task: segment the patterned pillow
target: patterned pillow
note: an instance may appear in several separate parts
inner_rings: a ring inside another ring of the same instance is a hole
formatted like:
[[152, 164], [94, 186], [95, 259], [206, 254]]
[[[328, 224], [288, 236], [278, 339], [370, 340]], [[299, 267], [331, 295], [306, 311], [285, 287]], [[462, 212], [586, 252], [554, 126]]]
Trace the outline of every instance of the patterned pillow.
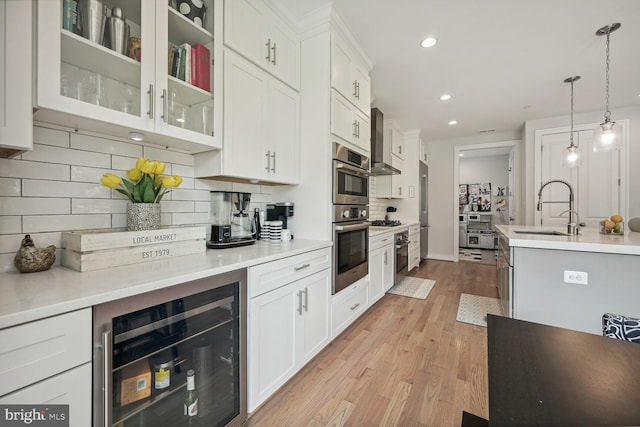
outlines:
[[609, 313], [603, 314], [602, 321], [603, 335], [609, 337], [632, 342], [640, 343], [640, 319], [633, 318]]

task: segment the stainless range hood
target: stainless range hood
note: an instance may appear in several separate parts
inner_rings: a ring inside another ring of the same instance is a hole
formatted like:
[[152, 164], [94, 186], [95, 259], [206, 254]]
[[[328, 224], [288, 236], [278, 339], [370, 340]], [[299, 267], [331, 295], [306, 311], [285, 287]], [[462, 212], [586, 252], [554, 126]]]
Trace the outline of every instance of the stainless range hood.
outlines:
[[[383, 114], [378, 108], [371, 108], [371, 153], [372, 157], [371, 168], [371, 175], [375, 176], [394, 175], [401, 174], [401, 171], [386, 163], [384, 157], [384, 142], [383, 137], [384, 133], [383, 124]], [[391, 154], [391, 150], [389, 147], [387, 152]]]

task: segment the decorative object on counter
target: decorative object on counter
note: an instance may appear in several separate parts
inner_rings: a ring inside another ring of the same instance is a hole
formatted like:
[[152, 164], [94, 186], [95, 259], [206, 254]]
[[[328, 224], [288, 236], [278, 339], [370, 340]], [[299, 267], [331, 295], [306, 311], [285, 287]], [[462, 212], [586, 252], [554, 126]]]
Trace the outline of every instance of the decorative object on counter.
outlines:
[[614, 23], [612, 24], [603, 26], [596, 31], [596, 35], [601, 36], [606, 35], [606, 84], [605, 103], [604, 122], [600, 124], [600, 129], [596, 134], [593, 149], [594, 152], [603, 152], [617, 150], [620, 146], [620, 138], [617, 134], [618, 127], [615, 126], [615, 122], [611, 120], [611, 113], [609, 109], [610, 57], [610, 34], [621, 27], [621, 23]]
[[62, 265], [77, 271], [88, 271], [188, 255], [206, 252], [206, 227], [201, 226], [193, 227], [164, 227], [156, 230], [129, 231], [108, 229], [75, 231], [62, 233], [62, 245], [64, 249], [62, 256]]
[[[127, 230], [132, 231], [156, 229], [160, 229], [160, 207], [159, 203], [163, 196], [182, 183], [182, 178], [176, 175], [172, 176], [162, 176], [166, 168], [165, 163], [138, 157], [135, 167], [127, 171], [128, 181], [110, 173], [105, 173], [100, 181], [102, 185], [115, 190], [128, 197], [131, 202], [127, 207]], [[143, 205], [157, 205], [155, 206], [134, 206]]]
[[14, 259], [14, 264], [18, 271], [22, 273], [28, 273], [48, 270], [52, 266], [56, 259], [55, 254], [56, 246], [52, 245], [45, 248], [37, 248], [32, 240], [30, 235], [27, 234], [23, 239], [20, 247]]
[[570, 168], [578, 167], [581, 159], [580, 154], [580, 150], [578, 146], [574, 144], [574, 120], [573, 116], [574, 112], [574, 82], [580, 79], [582, 76], [573, 76], [565, 79], [564, 82], [571, 84], [570, 119], [570, 145], [566, 149], [565, 154], [563, 158], [563, 166]]
[[640, 232], [640, 217], [635, 217], [637, 218], [633, 218], [628, 221], [628, 227], [630, 231], [635, 232]]
[[609, 219], [604, 219], [600, 221], [600, 225], [599, 229], [601, 234], [609, 234], [620, 235], [624, 234], [624, 226], [623, 217], [617, 214], [613, 214]]
[[206, 7], [202, 0], [178, 0], [177, 3], [178, 8], [177, 9], [180, 13], [193, 22], [198, 26], [202, 27], [205, 17], [206, 11]]

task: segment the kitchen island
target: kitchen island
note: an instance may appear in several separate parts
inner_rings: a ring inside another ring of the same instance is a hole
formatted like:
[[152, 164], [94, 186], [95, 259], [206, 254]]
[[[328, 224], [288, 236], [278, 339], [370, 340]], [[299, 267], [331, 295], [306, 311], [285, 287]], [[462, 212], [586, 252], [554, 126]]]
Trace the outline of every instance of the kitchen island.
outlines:
[[[640, 318], [640, 307], [637, 303], [640, 298], [640, 233], [628, 232], [622, 235], [603, 235], [596, 229], [582, 229], [577, 236], [562, 235], [567, 229], [533, 226], [507, 226], [501, 225], [496, 227], [502, 241], [508, 243], [512, 270], [510, 293], [510, 301], [514, 318], [597, 334], [601, 334], [601, 319], [603, 314], [609, 312]], [[559, 235], [539, 234], [546, 231], [559, 233]]]

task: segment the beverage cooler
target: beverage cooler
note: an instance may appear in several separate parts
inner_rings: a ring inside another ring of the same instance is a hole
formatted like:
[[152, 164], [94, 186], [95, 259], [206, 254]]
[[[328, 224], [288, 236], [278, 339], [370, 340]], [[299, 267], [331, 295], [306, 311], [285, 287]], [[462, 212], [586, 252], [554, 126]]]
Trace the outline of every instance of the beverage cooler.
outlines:
[[240, 426], [246, 419], [246, 272], [241, 270], [194, 281], [97, 306], [94, 310], [94, 425], [108, 427], [151, 426]]

